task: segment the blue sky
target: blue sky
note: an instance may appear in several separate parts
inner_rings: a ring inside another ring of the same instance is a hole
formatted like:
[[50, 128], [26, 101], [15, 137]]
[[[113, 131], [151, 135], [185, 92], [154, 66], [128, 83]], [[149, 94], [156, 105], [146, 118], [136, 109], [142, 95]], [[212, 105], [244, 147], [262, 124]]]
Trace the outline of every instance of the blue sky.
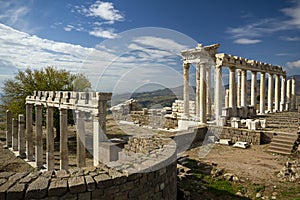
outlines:
[[[73, 73], [81, 72], [86, 74], [92, 82], [94, 90], [111, 91], [115, 92], [132, 91], [149, 84], [154, 84], [166, 87], [174, 87], [182, 84], [182, 67], [179, 54], [180, 50], [195, 47], [198, 42], [207, 45], [215, 43], [221, 43], [219, 51], [230, 54], [282, 66], [287, 71], [288, 75], [300, 74], [300, 0], [253, 0], [249, 1], [231, 0], [194, 0], [184, 1], [154, 0], [150, 1], [142, 0], [97, 1], [69, 0], [12, 0], [8, 1], [0, 0], [0, 82], [13, 76], [18, 69], [22, 70], [28, 67], [38, 69], [48, 66], [53, 66], [69, 70]], [[191, 70], [191, 80], [193, 81], [193, 70]]]

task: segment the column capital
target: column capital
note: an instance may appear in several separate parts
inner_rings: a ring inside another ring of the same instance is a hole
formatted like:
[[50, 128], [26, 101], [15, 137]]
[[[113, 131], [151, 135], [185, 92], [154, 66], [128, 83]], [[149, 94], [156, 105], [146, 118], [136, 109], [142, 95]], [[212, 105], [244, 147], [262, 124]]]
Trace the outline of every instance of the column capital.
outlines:
[[228, 67], [231, 72], [235, 71], [236, 67], [234, 66], [230, 66]]
[[190, 67], [190, 63], [183, 63], [184, 70], [185, 69], [189, 69]]

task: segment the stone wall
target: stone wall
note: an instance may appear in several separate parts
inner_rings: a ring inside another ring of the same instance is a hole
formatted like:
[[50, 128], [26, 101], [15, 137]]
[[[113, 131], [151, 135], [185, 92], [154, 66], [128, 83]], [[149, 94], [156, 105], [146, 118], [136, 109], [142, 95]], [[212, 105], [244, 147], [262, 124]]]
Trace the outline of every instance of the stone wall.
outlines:
[[234, 143], [238, 141], [248, 142], [255, 145], [260, 145], [261, 143], [261, 131], [257, 131], [245, 129], [228, 127], [216, 126], [211, 125], [210, 127], [209, 125], [209, 129], [213, 134], [217, 135], [219, 139], [232, 139], [230, 140]]
[[[177, 185], [176, 180], [177, 176], [176, 163], [176, 143], [170, 139], [163, 139], [159, 146], [155, 146], [146, 153], [129, 153], [126, 158], [133, 158], [109, 163], [106, 165], [101, 165], [75, 169], [41, 172], [21, 173], [5, 172], [0, 172], [0, 199], [6, 200], [15, 199], [81, 199], [85, 200], [94, 199], [170, 199], [176, 199], [177, 191]], [[149, 140], [159, 141], [161, 138], [153, 138]]]

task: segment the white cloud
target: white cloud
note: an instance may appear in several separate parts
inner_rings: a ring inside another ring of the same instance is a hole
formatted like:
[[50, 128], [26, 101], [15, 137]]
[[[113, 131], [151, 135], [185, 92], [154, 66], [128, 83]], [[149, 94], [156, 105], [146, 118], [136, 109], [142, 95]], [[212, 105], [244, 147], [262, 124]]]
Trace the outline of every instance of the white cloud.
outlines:
[[262, 40], [255, 39], [242, 38], [234, 40], [234, 43], [239, 44], [245, 44], [243, 45], [250, 44], [254, 44], [262, 42], [260, 41]]
[[280, 38], [283, 40], [290, 41], [300, 41], [300, 37], [294, 37], [284, 36]]
[[96, 1], [95, 3], [91, 5], [87, 11], [87, 14], [90, 16], [99, 17], [104, 20], [108, 21], [109, 23], [113, 23], [116, 21], [121, 21], [125, 18], [120, 14], [120, 11], [114, 8], [114, 7], [113, 3], [109, 2]]
[[294, 7], [286, 8], [282, 9], [281, 11], [286, 15], [291, 18], [288, 22], [288, 24], [290, 24], [295, 26], [299, 28], [300, 30], [300, 2], [298, 1], [294, 1], [295, 6]]
[[287, 63], [287, 67], [291, 69], [294, 68], [300, 68], [300, 60], [296, 60], [298, 61], [288, 62]]
[[89, 34], [94, 36], [97, 37], [105, 38], [109, 39], [116, 38], [117, 36], [117, 35], [114, 30], [115, 29], [109, 29], [103, 30], [102, 28], [98, 27], [91, 31], [89, 31]]
[[[252, 42], [256, 43], [261, 42], [261, 38], [262, 38], [276, 32], [289, 30], [300, 29], [300, 1], [292, 1], [291, 7], [286, 8], [279, 10], [285, 15], [291, 19], [284, 20], [282, 15], [276, 18], [268, 18], [260, 19], [253, 23], [251, 23], [238, 27], [231, 27], [227, 28], [226, 32], [233, 38], [235, 43], [244, 44], [253, 44]], [[284, 39], [290, 41], [298, 41], [299, 37], [283, 37], [280, 39]], [[249, 39], [252, 41], [244, 41], [244, 37]], [[241, 40], [241, 42], [238, 41]]]

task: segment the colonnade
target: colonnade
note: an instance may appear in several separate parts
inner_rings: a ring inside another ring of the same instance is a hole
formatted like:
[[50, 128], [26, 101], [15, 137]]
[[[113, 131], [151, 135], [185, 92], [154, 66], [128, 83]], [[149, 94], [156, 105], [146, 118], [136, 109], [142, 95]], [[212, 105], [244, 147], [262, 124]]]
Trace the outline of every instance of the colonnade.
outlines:
[[[93, 149], [94, 165], [98, 165], [100, 160], [99, 149], [99, 142], [104, 141], [106, 133], [106, 102], [111, 99], [111, 93], [102, 93], [96, 92], [92, 93], [80, 92], [70, 92], [36, 91], [34, 95], [26, 97], [26, 138], [24, 127], [19, 128], [19, 135], [15, 133], [15, 120], [11, 119], [11, 115], [10, 111], [7, 111], [7, 147], [13, 147], [13, 150], [19, 150], [21, 155], [25, 155], [29, 161], [35, 161], [37, 169], [42, 168], [44, 162], [46, 162], [47, 170], [54, 170], [54, 147], [53, 116], [54, 108], [59, 108], [60, 138], [60, 169], [67, 170], [69, 162], [68, 157], [68, 136], [67, 132], [68, 110], [71, 109], [75, 111], [76, 118], [77, 144], [77, 166], [82, 167], [86, 165], [85, 160], [85, 129], [84, 125], [86, 112], [92, 116], [93, 124]], [[43, 107], [46, 108], [46, 161], [43, 160], [43, 115], [42, 117]], [[33, 145], [33, 107], [35, 107], [35, 145]], [[20, 138], [20, 148], [14, 147], [16, 142], [12, 142], [17, 138]], [[23, 115], [19, 115], [19, 123], [24, 122], [24, 118]], [[25, 146], [25, 137], [26, 139], [26, 149]]]
[[[216, 54], [219, 45], [204, 46], [198, 45], [195, 49], [187, 50], [181, 52], [183, 62], [184, 74], [184, 118], [189, 118], [189, 73], [190, 63], [196, 63], [196, 117], [202, 123], [206, 123], [208, 112], [210, 115], [211, 109], [210, 92], [211, 90], [210, 85], [210, 67], [214, 64], [214, 112], [216, 121], [223, 117], [248, 117], [254, 115], [283, 111], [296, 110], [296, 95], [295, 78], [286, 81], [286, 72], [281, 67], [222, 53]], [[223, 107], [223, 93], [224, 87], [222, 83], [222, 68], [227, 67], [229, 71], [229, 87], [225, 96], [225, 107]], [[248, 98], [247, 83], [247, 75], [249, 71], [251, 73], [250, 98]], [[260, 87], [257, 89], [258, 73], [260, 76]], [[259, 88], [259, 108], [257, 105], [258, 90]], [[267, 101], [265, 100], [267, 96]]]

